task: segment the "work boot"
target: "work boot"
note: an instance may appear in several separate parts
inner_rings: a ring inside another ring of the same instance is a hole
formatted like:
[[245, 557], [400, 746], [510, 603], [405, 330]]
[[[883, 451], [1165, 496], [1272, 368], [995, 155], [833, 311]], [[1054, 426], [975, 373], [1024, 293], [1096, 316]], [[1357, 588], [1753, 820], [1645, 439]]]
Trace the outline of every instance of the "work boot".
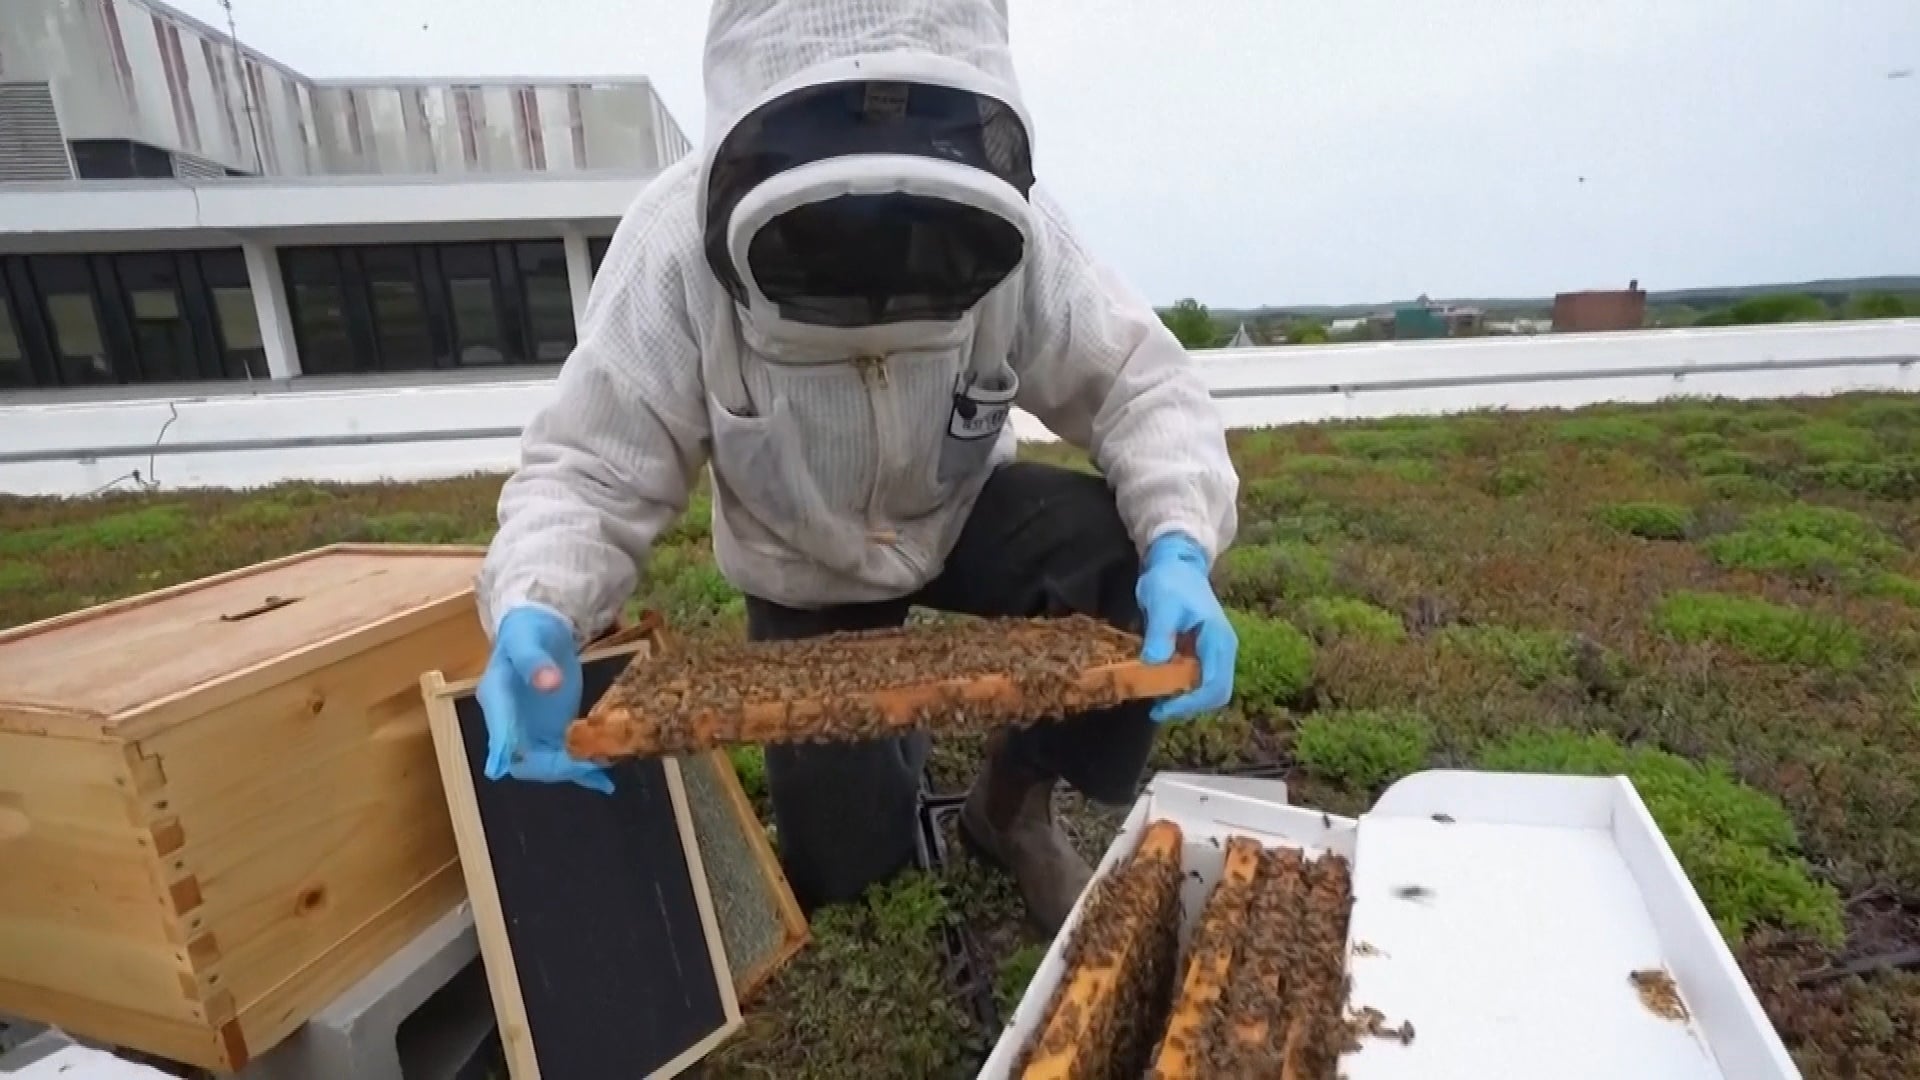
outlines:
[[1093, 872], [1055, 823], [1052, 807], [1054, 777], [1041, 773], [1009, 752], [1006, 732], [999, 732], [988, 739], [983, 767], [970, 789], [959, 818], [961, 838], [976, 855], [1012, 875], [1023, 898], [1030, 920], [1049, 937], [1059, 931]]

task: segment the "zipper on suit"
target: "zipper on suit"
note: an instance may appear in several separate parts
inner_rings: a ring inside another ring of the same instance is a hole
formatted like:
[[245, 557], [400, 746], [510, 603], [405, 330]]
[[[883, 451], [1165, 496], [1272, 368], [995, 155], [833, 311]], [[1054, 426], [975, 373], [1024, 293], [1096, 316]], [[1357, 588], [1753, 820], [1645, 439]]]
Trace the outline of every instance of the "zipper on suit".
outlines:
[[874, 422], [875, 454], [873, 476], [866, 509], [869, 541], [890, 545], [896, 538], [892, 529], [879, 519], [887, 489], [886, 472], [897, 455], [893, 402], [890, 390], [886, 355], [857, 355], [853, 360], [867, 394]]

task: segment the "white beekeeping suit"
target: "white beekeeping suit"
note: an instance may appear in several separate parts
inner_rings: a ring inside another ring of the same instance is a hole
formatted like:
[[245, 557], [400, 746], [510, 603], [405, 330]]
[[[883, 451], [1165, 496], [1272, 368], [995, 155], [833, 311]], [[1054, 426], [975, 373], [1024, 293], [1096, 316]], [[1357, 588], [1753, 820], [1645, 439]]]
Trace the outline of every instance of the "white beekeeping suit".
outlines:
[[902, 596], [935, 577], [991, 470], [1013, 454], [1010, 409], [1020, 407], [1092, 455], [1112, 486], [1125, 526], [1142, 551], [1163, 532], [1186, 532], [1211, 557], [1233, 539], [1237, 483], [1214, 405], [1192, 361], [1146, 303], [1094, 261], [1034, 175], [1033, 128], [1014, 79], [1002, 1], [718, 0], [712, 8], [705, 71], [708, 118], [703, 149], [669, 167], [640, 193], [615, 233], [555, 397], [525, 431], [522, 464], [501, 491], [499, 532], [484, 563], [479, 602], [490, 632], [510, 608], [535, 604], [563, 614], [582, 638], [613, 622], [656, 536], [681, 513], [701, 465], [713, 465], [715, 561], [741, 590], [798, 609]]

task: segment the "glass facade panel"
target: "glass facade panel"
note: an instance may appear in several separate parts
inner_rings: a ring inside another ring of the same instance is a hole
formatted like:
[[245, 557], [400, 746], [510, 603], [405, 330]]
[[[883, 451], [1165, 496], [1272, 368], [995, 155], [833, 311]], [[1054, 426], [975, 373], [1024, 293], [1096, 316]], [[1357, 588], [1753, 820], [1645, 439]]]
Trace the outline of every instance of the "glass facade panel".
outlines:
[[51, 351], [58, 377], [63, 385], [98, 385], [119, 382], [113, 359], [107, 351], [93, 275], [84, 256], [30, 256], [29, 271], [38, 288], [47, 319]]
[[197, 351], [182, 301], [175, 259], [171, 253], [120, 255], [117, 268], [125, 299], [135, 348], [139, 382], [186, 382], [198, 377]]
[[496, 268], [491, 245], [446, 245], [439, 252], [453, 324], [457, 361], [460, 366], [494, 366], [519, 361], [517, 352], [501, 332], [501, 321], [496, 300]]
[[394, 246], [361, 248], [361, 263], [366, 275], [379, 353], [379, 369], [390, 371], [428, 369], [436, 366], [436, 358], [415, 250], [410, 247]]
[[34, 379], [9, 301], [5, 295], [4, 284], [0, 281], [0, 388], [19, 388], [33, 386]]
[[[577, 341], [564, 243], [556, 238], [453, 243], [298, 247], [279, 250], [299, 371], [313, 375], [563, 363]], [[269, 378], [264, 334], [242, 251], [222, 249], [46, 255], [0, 255], [0, 389]], [[607, 240], [590, 240], [595, 262], [604, 257]]]
[[0, 257], [0, 388], [50, 388], [118, 384], [171, 383], [266, 376], [265, 352], [242, 252], [235, 248]]
[[211, 314], [220, 346], [220, 372], [224, 377], [242, 379], [251, 378], [262, 379], [270, 377], [256, 303], [250, 285], [244, 257], [238, 250], [202, 252], [200, 256], [201, 275], [210, 297]]
[[575, 345], [575, 330], [564, 246], [561, 241], [522, 242], [516, 246], [517, 260], [526, 297], [525, 307], [529, 324], [534, 362], [560, 363], [566, 360]]
[[358, 366], [347, 324], [345, 294], [340, 280], [339, 261], [335, 252], [324, 249], [286, 251], [283, 274], [288, 290], [302, 370], [304, 374], [341, 374], [356, 371]]

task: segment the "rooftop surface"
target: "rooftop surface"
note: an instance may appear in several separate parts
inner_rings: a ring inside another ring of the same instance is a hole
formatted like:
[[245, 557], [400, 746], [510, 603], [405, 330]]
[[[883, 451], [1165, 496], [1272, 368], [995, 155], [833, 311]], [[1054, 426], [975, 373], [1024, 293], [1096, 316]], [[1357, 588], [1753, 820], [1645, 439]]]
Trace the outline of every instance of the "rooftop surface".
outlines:
[[[1240, 628], [1236, 701], [1222, 713], [1159, 732], [1154, 769], [1260, 769], [1287, 779], [1294, 804], [1354, 815], [1397, 778], [1433, 766], [1630, 776], [1807, 1078], [1920, 1076], [1920, 977], [1900, 971], [1920, 937], [1920, 511], [1920, 398], [1876, 394], [1738, 403], [1715, 401], [1302, 425], [1232, 435], [1241, 482], [1241, 535], [1216, 570], [1217, 588]], [[975, 987], [1005, 1016], [1043, 953], [1008, 882], [950, 843], [944, 863], [873, 889], [863, 902], [816, 912], [812, 943], [747, 1011], [745, 1028], [710, 1061], [711, 1076], [972, 1076], [1002, 1024], [969, 1009]], [[291, 484], [255, 492], [130, 493], [97, 500], [0, 499], [0, 626], [9, 626], [336, 541], [485, 542], [492, 534], [499, 475], [430, 483], [364, 486]], [[712, 564], [708, 499], [703, 492], [658, 545], [633, 606], [659, 610], [679, 635], [742, 633], [742, 600]], [[1080, 850], [1097, 859], [1124, 812], [1062, 795], [1063, 821]], [[963, 792], [980, 758], [977, 740], [938, 743], [927, 778], [937, 793]], [[957, 915], [976, 942], [973, 982], [958, 984], [940, 941], [946, 916]], [[763, 817], [769, 812], [761, 755], [741, 751], [735, 764]], [[1085, 468], [1084, 460], [1060, 446], [1026, 445], [1027, 456]]]

